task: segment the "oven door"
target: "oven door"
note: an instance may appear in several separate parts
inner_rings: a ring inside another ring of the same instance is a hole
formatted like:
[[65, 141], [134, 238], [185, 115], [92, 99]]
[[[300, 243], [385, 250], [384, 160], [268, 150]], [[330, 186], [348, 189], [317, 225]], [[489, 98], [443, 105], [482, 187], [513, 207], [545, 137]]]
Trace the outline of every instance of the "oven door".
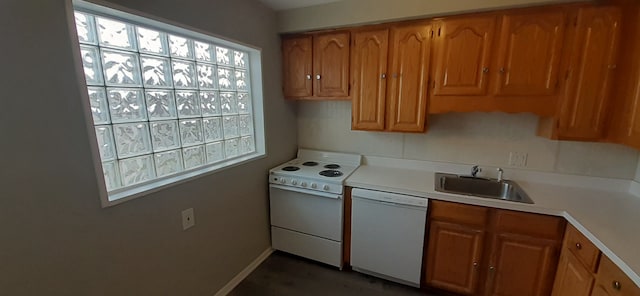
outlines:
[[342, 195], [315, 191], [292, 187], [270, 184], [270, 213], [271, 225], [278, 227], [328, 239], [338, 242], [342, 241], [343, 207], [343, 202]]

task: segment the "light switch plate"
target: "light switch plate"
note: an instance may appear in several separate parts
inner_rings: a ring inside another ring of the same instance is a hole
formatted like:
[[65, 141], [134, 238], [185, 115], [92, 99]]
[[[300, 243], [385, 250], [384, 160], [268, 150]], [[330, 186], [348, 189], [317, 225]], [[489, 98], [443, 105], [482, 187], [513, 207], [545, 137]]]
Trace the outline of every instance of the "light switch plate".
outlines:
[[528, 153], [524, 152], [510, 152], [509, 157], [509, 166], [516, 167], [526, 167], [527, 163]]
[[188, 209], [182, 211], [182, 222], [183, 230], [187, 230], [195, 225], [195, 220], [194, 211], [193, 207]]

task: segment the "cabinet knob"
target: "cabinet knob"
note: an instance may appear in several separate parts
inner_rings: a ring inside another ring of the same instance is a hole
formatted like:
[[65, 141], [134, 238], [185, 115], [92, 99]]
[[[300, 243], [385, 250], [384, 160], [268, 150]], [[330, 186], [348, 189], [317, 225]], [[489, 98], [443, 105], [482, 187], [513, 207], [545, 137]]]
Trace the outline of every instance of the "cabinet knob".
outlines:
[[490, 272], [494, 272], [495, 271], [495, 267], [494, 266], [490, 266], [489, 269]]
[[575, 244], [576, 248], [576, 249], [581, 250], [582, 248], [582, 246], [579, 242]]
[[621, 290], [621, 283], [618, 281], [614, 281], [613, 280], [612, 285], [615, 290]]
[[613, 65], [608, 65], [608, 69], [611, 69], [612, 70], [617, 68], [617, 65], [615, 64], [611, 64]]
[[381, 79], [386, 79], [386, 74], [381, 74]]
[[476, 269], [478, 268], [478, 262], [473, 262], [473, 268]]
[[321, 79], [321, 75], [319, 74], [316, 75], [316, 80], [320, 80]]
[[505, 71], [506, 71], [504, 67], [500, 68], [499, 72], [501, 73], [505, 73]]
[[489, 72], [489, 68], [485, 67], [482, 69], [483, 74], [484, 73], [488, 73]]
[[306, 75], [306, 79], [309, 80], [311, 80], [311, 75]]

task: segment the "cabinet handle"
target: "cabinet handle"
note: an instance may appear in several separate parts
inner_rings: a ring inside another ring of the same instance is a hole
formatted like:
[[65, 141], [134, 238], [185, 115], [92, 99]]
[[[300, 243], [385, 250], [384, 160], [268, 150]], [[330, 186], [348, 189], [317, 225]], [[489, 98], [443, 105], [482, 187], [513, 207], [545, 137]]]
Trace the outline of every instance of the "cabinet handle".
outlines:
[[321, 79], [321, 75], [319, 74], [316, 75], [316, 80], [320, 80]]
[[488, 73], [489, 72], [489, 68], [485, 67], [484, 67], [482, 71], [484, 73]]
[[621, 290], [621, 283], [618, 281], [614, 281], [613, 280], [612, 285], [615, 290]]
[[386, 79], [386, 74], [381, 74], [381, 79]]
[[581, 250], [582, 248], [582, 246], [579, 242], [575, 244], [576, 248], [576, 249]]
[[306, 75], [306, 79], [309, 80], [311, 80], [311, 75]]

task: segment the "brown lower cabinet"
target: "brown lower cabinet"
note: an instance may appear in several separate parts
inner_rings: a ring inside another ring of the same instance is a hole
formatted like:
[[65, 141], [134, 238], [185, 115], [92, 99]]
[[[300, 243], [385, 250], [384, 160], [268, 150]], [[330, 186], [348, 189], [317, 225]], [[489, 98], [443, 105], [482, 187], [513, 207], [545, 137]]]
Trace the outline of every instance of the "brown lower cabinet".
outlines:
[[430, 206], [428, 239], [425, 260], [425, 286], [448, 291], [463, 295], [516, 295], [520, 296], [533, 295], [550, 295], [552, 288], [566, 222], [563, 218], [439, 201], [432, 201]]
[[576, 229], [569, 224], [566, 231], [561, 257], [559, 262], [554, 286], [552, 296], [640, 296], [640, 288], [635, 285], [609, 258], [601, 254], [600, 250], [594, 245]]

